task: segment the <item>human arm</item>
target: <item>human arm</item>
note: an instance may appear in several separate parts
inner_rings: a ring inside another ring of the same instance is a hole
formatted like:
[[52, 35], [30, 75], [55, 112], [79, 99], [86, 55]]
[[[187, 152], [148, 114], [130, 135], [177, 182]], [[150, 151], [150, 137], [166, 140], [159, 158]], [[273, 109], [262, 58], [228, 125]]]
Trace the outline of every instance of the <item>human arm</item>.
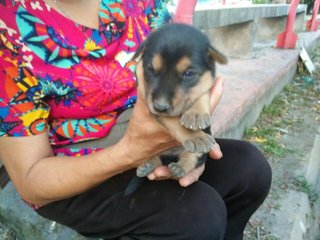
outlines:
[[0, 156], [13, 182], [22, 198], [26, 201], [39, 206], [58, 200], [76, 195], [89, 189], [113, 176], [132, 168], [136, 167], [144, 161], [161, 152], [177, 145], [178, 144], [167, 132], [163, 127], [150, 116], [143, 99], [138, 97], [138, 100], [136, 104], [125, 135], [117, 144], [92, 154], [76, 157], [58, 156], [54, 156], [48, 141], [48, 137], [46, 133], [35, 136], [25, 137], [4, 137], [0, 138]]

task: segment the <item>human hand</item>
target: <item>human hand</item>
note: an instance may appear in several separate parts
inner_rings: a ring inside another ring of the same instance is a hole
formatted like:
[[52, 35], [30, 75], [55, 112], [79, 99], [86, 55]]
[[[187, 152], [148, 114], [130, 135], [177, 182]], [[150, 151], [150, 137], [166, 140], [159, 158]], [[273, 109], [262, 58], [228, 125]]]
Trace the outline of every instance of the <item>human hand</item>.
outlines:
[[[222, 92], [224, 83], [224, 79], [221, 77], [217, 77], [211, 91], [210, 105], [210, 109], [211, 113], [213, 113], [222, 96]], [[205, 168], [205, 164], [193, 170], [185, 176], [179, 179], [179, 184], [184, 187], [188, 186], [197, 181], [202, 174]], [[167, 179], [171, 178], [171, 174], [167, 166], [162, 166], [157, 168], [156, 168], [152, 173], [148, 175], [148, 179], [151, 180], [160, 180]], [[215, 160], [219, 160], [223, 156], [219, 145], [216, 143], [211, 151], [208, 153], [211, 159]]]
[[133, 110], [126, 132], [121, 141], [122, 146], [126, 146], [126, 148], [124, 149], [131, 160], [131, 166], [136, 167], [145, 161], [164, 151], [180, 145], [180, 143], [173, 138], [169, 133], [167, 129], [156, 120], [150, 113], [147, 107], [146, 101], [141, 91], [138, 86], [137, 97], [137, 101]]
[[[211, 91], [210, 106], [210, 108], [211, 116], [215, 110], [216, 107], [220, 101], [223, 93], [224, 79], [220, 76], [218, 76], [215, 81]], [[209, 153], [209, 156], [213, 159], [218, 160], [223, 157], [221, 150], [220, 151], [220, 146], [216, 143], [212, 149]]]
[[[186, 187], [197, 181], [202, 174], [205, 168], [205, 166], [204, 164], [202, 165], [188, 173], [187, 175], [183, 177], [178, 180], [180, 185], [184, 187]], [[148, 175], [148, 179], [151, 180], [162, 180], [169, 179], [171, 178], [171, 174], [168, 167], [166, 166], [161, 166], [157, 168], [152, 172], [152, 173]]]

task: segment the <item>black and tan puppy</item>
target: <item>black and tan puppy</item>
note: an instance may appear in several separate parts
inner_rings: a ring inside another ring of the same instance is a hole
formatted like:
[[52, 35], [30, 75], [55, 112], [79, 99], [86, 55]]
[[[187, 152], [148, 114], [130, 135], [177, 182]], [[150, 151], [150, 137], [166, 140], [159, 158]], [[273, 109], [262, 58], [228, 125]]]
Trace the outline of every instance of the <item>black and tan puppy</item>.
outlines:
[[180, 178], [198, 166], [204, 163], [206, 156], [203, 154], [210, 151], [215, 143], [214, 139], [210, 134], [211, 115], [209, 108], [210, 91], [213, 85], [215, 77], [215, 62], [224, 64], [228, 61], [222, 54], [212, 47], [209, 40], [206, 35], [194, 27], [182, 24], [168, 24], [161, 27], [150, 35], [142, 44], [137, 51], [134, 57], [138, 62], [136, 72], [139, 88], [146, 99], [150, 112], [155, 116], [157, 120], [167, 128], [174, 138], [181, 142], [183, 147], [173, 149], [151, 159], [137, 168], [137, 175], [141, 177], [145, 176], [152, 172], [155, 168], [163, 164], [168, 165], [173, 177]]

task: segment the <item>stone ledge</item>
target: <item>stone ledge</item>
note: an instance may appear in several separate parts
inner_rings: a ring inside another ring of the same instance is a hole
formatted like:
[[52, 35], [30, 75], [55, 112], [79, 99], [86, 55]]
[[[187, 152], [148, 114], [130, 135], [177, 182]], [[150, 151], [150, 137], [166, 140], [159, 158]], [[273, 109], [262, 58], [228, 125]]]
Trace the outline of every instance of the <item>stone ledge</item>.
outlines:
[[[261, 5], [234, 6], [218, 7], [214, 7], [206, 6], [202, 5], [196, 6], [196, 10], [194, 14], [194, 24], [202, 29], [206, 30], [214, 28], [219, 27], [251, 21], [263, 18], [271, 18], [282, 17], [287, 16], [289, 11], [290, 5], [288, 4], [266, 4]], [[297, 7], [297, 13], [306, 13], [307, 6], [302, 4]]]
[[[258, 42], [269, 40], [276, 40], [279, 33], [283, 32], [285, 30], [290, 4], [284, 4], [256, 5], [218, 7], [202, 4], [196, 7], [193, 20], [194, 25], [206, 32], [215, 47], [229, 57], [246, 58], [251, 58], [254, 50], [254, 45]], [[304, 29], [305, 17], [307, 6], [302, 4], [298, 6], [294, 27], [294, 31], [300, 32]]]
[[253, 124], [259, 116], [260, 112], [264, 106], [269, 104], [272, 100], [282, 89], [285, 85], [291, 81], [295, 73], [300, 51], [300, 47], [310, 50], [320, 40], [320, 31], [314, 32], [301, 33], [298, 37], [299, 39], [296, 49], [277, 49], [273, 47], [268, 47], [262, 50], [258, 57], [250, 59], [229, 59], [228, 65], [217, 65], [217, 74], [222, 75], [225, 79], [225, 92], [217, 108], [213, 117], [212, 132], [215, 137], [241, 138], [245, 129]]
[[289, 191], [284, 199], [279, 200], [279, 209], [275, 210], [271, 210], [270, 215], [274, 216], [268, 220], [272, 221], [269, 224], [271, 233], [279, 239], [294, 240], [298, 240], [311, 239], [309, 238], [305, 238], [306, 236], [307, 229], [310, 223], [312, 216], [311, 212], [311, 208], [307, 194], [291, 190]]
[[13, 182], [9, 182], [4, 189], [0, 190], [0, 220], [4, 222], [7, 226], [11, 226], [21, 239], [26, 240], [70, 240], [83, 240], [88, 239], [79, 235], [72, 230], [54, 222], [43, 218], [36, 213], [21, 200], [14, 187], [12, 183]]
[[[310, 152], [309, 165], [306, 174], [306, 178], [309, 183], [315, 185], [317, 184], [317, 181], [320, 176], [320, 164], [319, 160], [320, 152], [320, 126], [316, 135], [311, 153]], [[320, 214], [319, 217], [320, 219]]]

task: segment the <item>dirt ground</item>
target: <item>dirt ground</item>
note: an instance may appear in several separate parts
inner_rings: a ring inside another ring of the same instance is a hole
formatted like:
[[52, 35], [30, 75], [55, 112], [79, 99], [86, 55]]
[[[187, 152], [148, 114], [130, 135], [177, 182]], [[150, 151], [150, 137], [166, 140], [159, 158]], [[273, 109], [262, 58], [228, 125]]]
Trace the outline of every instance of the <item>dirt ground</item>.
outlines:
[[[282, 207], [280, 204], [281, 199], [285, 198], [288, 192], [293, 191], [306, 193], [308, 197], [312, 208], [315, 203], [319, 204], [319, 197], [320, 191], [319, 186], [309, 184], [304, 177], [305, 169], [304, 155], [313, 144], [314, 138], [310, 138], [318, 131], [320, 124], [320, 43], [312, 51], [311, 58], [316, 68], [315, 72], [311, 75], [300, 61], [298, 67], [298, 71], [292, 82], [286, 86], [279, 96], [277, 96], [269, 106], [264, 109], [255, 125], [246, 131], [244, 139], [248, 140], [255, 144], [265, 153], [273, 171], [273, 179], [270, 193], [264, 204], [250, 221], [245, 232], [245, 240], [286, 240], [280, 238], [271, 231], [273, 223], [275, 225], [274, 213]], [[307, 240], [315, 240], [317, 239], [307, 237]], [[314, 223], [319, 225], [319, 221]]]
[[0, 222], [0, 240], [22, 240], [20, 237], [19, 239], [16, 233], [15, 233], [13, 229], [10, 228], [3, 223]]

